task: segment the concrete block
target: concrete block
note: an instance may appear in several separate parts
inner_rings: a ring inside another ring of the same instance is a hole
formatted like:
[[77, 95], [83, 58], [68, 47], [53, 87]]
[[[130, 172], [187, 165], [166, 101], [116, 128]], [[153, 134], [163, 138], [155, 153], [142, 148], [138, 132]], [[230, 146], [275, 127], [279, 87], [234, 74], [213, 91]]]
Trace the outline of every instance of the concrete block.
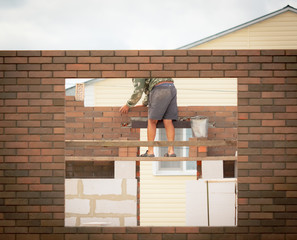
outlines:
[[78, 195], [78, 183], [79, 179], [65, 179], [65, 193], [66, 197], [68, 195]]
[[202, 178], [205, 179], [223, 179], [223, 161], [221, 160], [217, 160], [213, 161], [203, 161], [202, 164]]
[[65, 199], [65, 211], [66, 215], [68, 213], [85, 214], [88, 214], [90, 211], [90, 200], [86, 199]]
[[120, 222], [119, 218], [114, 218], [108, 217], [104, 218], [92, 217], [82, 217], [80, 218], [81, 226], [89, 226], [98, 227], [102, 227], [107, 226], [105, 227], [114, 226], [120, 226]]
[[136, 201], [132, 200], [113, 201], [111, 200], [96, 200], [96, 204], [95, 213], [104, 213], [123, 214], [129, 214], [136, 215], [137, 204]]
[[76, 226], [76, 219], [77, 221], [76, 217], [66, 217], [64, 222], [66, 227], [69, 227]]
[[86, 195], [121, 195], [122, 193], [122, 179], [84, 179], [82, 180], [83, 184], [83, 194]]
[[136, 177], [136, 162], [134, 161], [115, 161], [115, 179], [119, 179], [128, 178], [132, 179]]
[[236, 185], [235, 181], [233, 182], [221, 182], [209, 183], [209, 216], [210, 226], [236, 226], [236, 200], [235, 189]]
[[127, 195], [131, 195], [136, 197], [137, 195], [137, 179], [126, 179], [126, 189]]
[[208, 224], [207, 202], [207, 193], [206, 182], [201, 180], [188, 180], [190, 181], [186, 181], [186, 226], [207, 226]]
[[136, 216], [134, 217], [125, 217], [124, 220], [124, 225], [127, 226], [137, 226], [137, 220]]

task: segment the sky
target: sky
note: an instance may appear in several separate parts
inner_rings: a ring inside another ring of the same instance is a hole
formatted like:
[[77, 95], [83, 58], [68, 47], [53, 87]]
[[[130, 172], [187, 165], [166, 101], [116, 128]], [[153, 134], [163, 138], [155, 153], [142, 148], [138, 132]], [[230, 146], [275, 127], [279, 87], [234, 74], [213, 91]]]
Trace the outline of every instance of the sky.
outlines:
[[236, 26], [283, 8], [288, 5], [297, 8], [297, 0], [0, 0], [0, 50], [142, 50], [175, 49]]

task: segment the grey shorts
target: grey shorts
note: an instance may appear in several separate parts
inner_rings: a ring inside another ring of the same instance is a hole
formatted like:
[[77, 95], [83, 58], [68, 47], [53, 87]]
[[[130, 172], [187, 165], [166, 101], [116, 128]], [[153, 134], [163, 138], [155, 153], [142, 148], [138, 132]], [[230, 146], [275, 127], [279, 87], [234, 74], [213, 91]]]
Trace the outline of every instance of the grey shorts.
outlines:
[[149, 97], [148, 118], [156, 120], [167, 119], [177, 120], [178, 118], [177, 97], [177, 92], [175, 87], [173, 83], [163, 83], [165, 84], [158, 85], [153, 88], [149, 95]]

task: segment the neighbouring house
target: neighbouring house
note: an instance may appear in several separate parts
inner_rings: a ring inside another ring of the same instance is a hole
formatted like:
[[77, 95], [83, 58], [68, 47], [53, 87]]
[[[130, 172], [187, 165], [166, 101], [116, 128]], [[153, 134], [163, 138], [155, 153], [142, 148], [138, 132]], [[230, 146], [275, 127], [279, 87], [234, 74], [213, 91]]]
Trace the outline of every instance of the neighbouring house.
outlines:
[[178, 49], [296, 49], [297, 45], [297, 9], [289, 5], [276, 11], [252, 20], [219, 33], [194, 42], [181, 47]]
[[[140, 196], [139, 223], [142, 226], [195, 226], [232, 226], [236, 225], [236, 174], [224, 179], [224, 162], [219, 159], [215, 165], [206, 162], [202, 164], [202, 172], [206, 173], [202, 179], [197, 180], [195, 162], [174, 162], [169, 163], [153, 162], [140, 162]], [[287, 7], [214, 35], [186, 45], [178, 49], [297, 49], [297, 9], [287, 5]], [[215, 78], [201, 78], [197, 79], [187, 78], [175, 78], [175, 82], [178, 90], [178, 105], [203, 109], [200, 113], [209, 116], [212, 123], [224, 116], [235, 121], [227, 126], [233, 137], [237, 136], [236, 110], [237, 102], [237, 79], [233, 78], [223, 80]], [[95, 202], [100, 200], [91, 199], [87, 201], [87, 194], [94, 198], [94, 195], [102, 196], [101, 190], [96, 191], [97, 180], [93, 179], [95, 185], [91, 188], [93, 192], [88, 193], [83, 184], [91, 184], [87, 180], [67, 178], [66, 187], [66, 208], [66, 215], [69, 225], [91, 225], [95, 220], [115, 226], [137, 226], [137, 208], [136, 190], [131, 190], [129, 195], [125, 189], [130, 189], [136, 186], [133, 173], [136, 166], [129, 162], [131, 176], [123, 176], [110, 180], [110, 184], [116, 189], [122, 186], [117, 195], [124, 201], [133, 199], [134, 203], [129, 205], [127, 213], [117, 212], [127, 219], [110, 218], [104, 211], [102, 216], [108, 216], [105, 220], [88, 217], [84, 218], [83, 222], [79, 222], [75, 217], [78, 213], [70, 209], [74, 207], [67, 204], [67, 200], [75, 199], [82, 196], [90, 207], [83, 211], [88, 212], [93, 211], [100, 213]], [[117, 107], [123, 105], [131, 93], [132, 88], [131, 79], [91, 79], [85, 82], [84, 107], [103, 106], [112, 106]], [[217, 137], [226, 138], [224, 122], [219, 122], [219, 126], [210, 129], [211, 138]], [[190, 129], [182, 128], [177, 130], [177, 140], [187, 140], [193, 136]], [[181, 156], [188, 156], [189, 152], [186, 147], [176, 149]], [[165, 132], [161, 127], [157, 133], [157, 140], [164, 140]], [[124, 166], [116, 162], [113, 170], [119, 173]], [[66, 95], [74, 95], [76, 86], [66, 89]], [[143, 127], [140, 131], [140, 140], [146, 140], [146, 131]], [[199, 66], [193, 64], [193, 69], [207, 68], [207, 65], [199, 64]], [[155, 152], [162, 155], [164, 149], [160, 149]], [[231, 68], [233, 64], [217, 67]], [[230, 111], [223, 112], [220, 108], [231, 109]], [[216, 155], [215, 151], [209, 150], [209, 154]], [[209, 169], [216, 169], [214, 176]], [[173, 66], [167, 64], [168, 71]], [[236, 154], [233, 148], [230, 154]], [[117, 213], [112, 212], [110, 216]], [[109, 182], [104, 178], [105, 183]], [[119, 208], [118, 204], [115, 208]]]

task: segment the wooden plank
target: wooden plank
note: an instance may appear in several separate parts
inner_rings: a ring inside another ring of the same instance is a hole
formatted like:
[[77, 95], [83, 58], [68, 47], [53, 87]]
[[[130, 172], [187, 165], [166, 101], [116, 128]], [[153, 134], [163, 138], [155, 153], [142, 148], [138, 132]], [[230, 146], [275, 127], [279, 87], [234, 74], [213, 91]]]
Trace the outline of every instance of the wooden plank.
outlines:
[[237, 142], [232, 140], [208, 140], [186, 141], [149, 141], [127, 140], [65, 140], [67, 148], [68, 147], [93, 147], [91, 148], [100, 147], [139, 147], [154, 146], [158, 147], [173, 146], [206, 146], [210, 147], [219, 146], [236, 146]]
[[65, 161], [195, 161], [216, 160], [222, 160], [237, 161], [237, 157], [235, 156], [221, 156], [201, 157], [106, 157], [86, 156], [65, 156]]

